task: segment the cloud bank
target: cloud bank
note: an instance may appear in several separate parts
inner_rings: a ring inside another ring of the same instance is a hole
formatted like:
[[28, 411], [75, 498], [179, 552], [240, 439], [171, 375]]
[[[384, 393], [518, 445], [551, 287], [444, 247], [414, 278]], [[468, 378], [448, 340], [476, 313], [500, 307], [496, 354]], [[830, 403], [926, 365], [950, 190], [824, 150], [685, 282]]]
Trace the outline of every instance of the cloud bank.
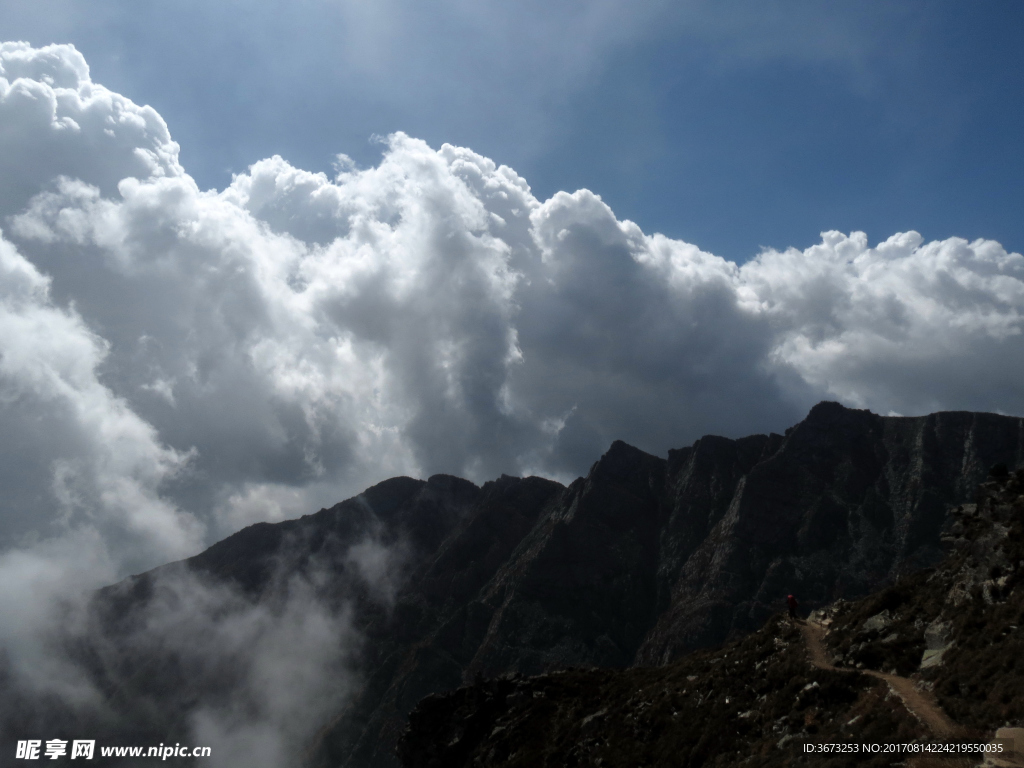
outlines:
[[956, 408], [1022, 413], [1024, 258], [988, 240], [925, 242], [914, 231], [895, 235], [872, 247], [864, 233], [824, 232], [820, 243], [804, 250], [766, 250], [742, 266], [619, 220], [598, 195], [584, 189], [539, 201], [516, 172], [462, 147], [432, 147], [400, 133], [388, 138], [379, 165], [359, 170], [341, 156], [336, 178], [305, 172], [276, 157], [257, 162], [223, 191], [201, 191], [178, 162], [178, 149], [160, 115], [90, 81], [84, 58], [71, 47], [4, 44], [0, 58], [0, 159], [2, 420], [6, 435], [4, 534], [8, 543], [87, 527], [127, 537], [138, 562], [181, 555], [252, 520], [292, 516], [391, 475], [448, 472], [482, 480], [502, 472], [571, 476], [582, 471], [616, 437], [658, 453], [710, 431], [734, 434], [784, 427], [824, 396], [883, 412], [917, 413]]

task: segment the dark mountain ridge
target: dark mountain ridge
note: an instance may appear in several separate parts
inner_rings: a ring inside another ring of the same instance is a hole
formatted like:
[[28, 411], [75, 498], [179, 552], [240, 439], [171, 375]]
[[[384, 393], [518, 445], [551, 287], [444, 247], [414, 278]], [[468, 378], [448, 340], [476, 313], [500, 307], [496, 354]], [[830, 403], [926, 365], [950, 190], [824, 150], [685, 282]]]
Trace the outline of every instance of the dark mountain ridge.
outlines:
[[[191, 672], [187, 681], [173, 664], [158, 664], [159, 644], [124, 651], [126, 632], [154, 601], [163, 577], [187, 571], [209, 583], [230, 585], [258, 604], [286, 599], [292, 578], [306, 572], [320, 601], [349, 609], [360, 638], [360, 686], [316, 737], [309, 759], [326, 766], [395, 766], [393, 750], [410, 711], [427, 695], [456, 688], [471, 679], [513, 673], [531, 675], [568, 667], [629, 667], [667, 664], [698, 648], [714, 646], [760, 627], [792, 592], [809, 608], [867, 594], [909, 572], [938, 562], [949, 510], [967, 501], [992, 465], [1024, 463], [1024, 419], [955, 411], [920, 417], [885, 417], [824, 402], [784, 435], [757, 435], [735, 440], [710, 435], [661, 459], [617, 441], [586, 475], [566, 487], [546, 479], [504, 477], [480, 486], [450, 476], [390, 479], [339, 505], [296, 520], [251, 526], [184, 562], [165, 566], [103, 590], [93, 603], [90, 636], [77, 641], [102, 689], [116, 692], [125, 716], [122, 732], [181, 733], [190, 707], [213, 692], [230, 690], [230, 675]], [[390, 555], [386, 588], [366, 574], [352, 547], [366, 540]], [[156, 690], [139, 670], [161, 669]]]
[[[505, 675], [425, 698], [412, 713], [397, 750], [404, 768], [535, 768], [598, 765], [608, 768], [731, 766], [975, 766], [1016, 768], [1024, 765], [1024, 468], [1012, 474], [998, 464], [971, 504], [958, 505], [942, 542], [947, 554], [936, 566], [906, 574], [884, 589], [856, 601], [839, 600], [803, 618], [771, 617], [760, 629], [717, 648], [694, 652], [665, 666], [619, 669], [575, 668], [532, 676]], [[963, 753], [964, 745], [984, 745], [988, 753]], [[883, 748], [894, 743], [911, 749], [902, 753]], [[873, 753], [865, 744], [880, 745]]]

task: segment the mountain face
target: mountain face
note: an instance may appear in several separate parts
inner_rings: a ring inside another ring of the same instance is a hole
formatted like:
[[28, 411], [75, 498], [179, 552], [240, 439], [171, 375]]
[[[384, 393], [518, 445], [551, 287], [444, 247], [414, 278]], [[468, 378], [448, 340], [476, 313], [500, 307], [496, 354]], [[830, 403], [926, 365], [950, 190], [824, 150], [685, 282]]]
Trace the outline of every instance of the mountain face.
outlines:
[[1003, 748], [984, 765], [1024, 766], [1024, 550], [1024, 469], [1009, 474], [1004, 467], [979, 487], [975, 503], [957, 506], [942, 541], [948, 553], [935, 567], [909, 573], [878, 592], [856, 601], [839, 600], [801, 620], [774, 615], [758, 630], [717, 649], [694, 652], [664, 666], [623, 669], [569, 669], [533, 676], [507, 675], [425, 698], [411, 714], [398, 748], [403, 768], [536, 768], [591, 765], [628, 768], [635, 766], [825, 766], [977, 764], [982, 760], [922, 755], [816, 752], [803, 745], [924, 744], [963, 742]]
[[[823, 402], [783, 437], [754, 438], [705, 447], [705, 437], [690, 449], [670, 454], [664, 511], [667, 515], [659, 553], [659, 589], [667, 595], [654, 626], [637, 650], [637, 664], [665, 663], [691, 648], [718, 643], [735, 632], [755, 629], [776, 609], [781, 596], [792, 593], [813, 606], [866, 593], [908, 571], [934, 564], [941, 555], [940, 533], [950, 507], [968, 500], [991, 466], [1002, 462], [1014, 468], [1024, 462], [1024, 420], [993, 415], [953, 412], [916, 418], [884, 417]], [[754, 462], [748, 458], [759, 444], [762, 449]], [[702, 465], [701, 452], [715, 456]]]
[[[565, 487], [546, 479], [503, 477], [480, 487], [450, 476], [390, 479], [337, 506], [297, 520], [251, 526], [193, 558], [125, 581], [99, 593], [91, 606], [88, 632], [69, 643], [95, 679], [120, 705], [120, 733], [144, 732], [161, 741], [207, 697], [229, 697], [236, 677], [234, 656], [212, 667], [167, 653], [165, 640], [140, 642], [137, 630], [171, 601], [160, 591], [167, 579], [185, 573], [207, 585], [226, 585], [239, 600], [262, 606], [284, 605], [298, 577], [319, 603], [347, 611], [348, 625], [360, 639], [354, 663], [359, 678], [305, 756], [314, 763], [336, 766], [395, 766], [394, 747], [411, 711], [422, 698], [474, 679], [512, 673], [534, 675], [560, 668], [658, 666], [756, 629], [793, 593], [809, 608], [866, 594], [913, 570], [937, 563], [949, 510], [969, 500], [976, 485], [997, 462], [1016, 467], [1024, 461], [1024, 419], [956, 411], [912, 418], [886, 417], [822, 402], [784, 435], [755, 435], [737, 440], [708, 436], [661, 459], [617, 441], [584, 477]], [[25, 704], [17, 712], [25, 720], [34, 710]]]

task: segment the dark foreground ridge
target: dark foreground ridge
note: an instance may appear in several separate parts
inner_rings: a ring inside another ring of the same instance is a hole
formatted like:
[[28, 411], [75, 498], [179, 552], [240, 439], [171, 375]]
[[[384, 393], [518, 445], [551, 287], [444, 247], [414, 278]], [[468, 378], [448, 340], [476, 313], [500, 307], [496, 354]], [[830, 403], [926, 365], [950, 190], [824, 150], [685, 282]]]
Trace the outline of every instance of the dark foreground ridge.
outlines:
[[[941, 560], [943, 535], [954, 535], [953, 510], [972, 499], [977, 485], [997, 462], [1014, 468], [1024, 462], [1024, 419], [957, 411], [913, 418], [887, 417], [822, 402], [786, 434], [756, 435], [736, 440], [709, 435], [663, 459], [616, 441], [586, 476], [565, 487], [546, 479], [502, 477], [480, 487], [455, 477], [393, 478], [329, 509], [293, 521], [250, 526], [193, 558], [134, 577], [100, 592], [90, 609], [86, 632], [63, 641], [109, 699], [102, 719], [84, 722], [55, 702], [30, 699], [13, 688], [0, 663], [0, 719], [8, 732], [37, 732], [56, 716], [86, 732], [115, 734], [124, 743], [158, 743], [188, 732], [191, 713], [208, 702], [236, 702], [234, 658], [213, 665], [202, 655], [186, 658], [170, 654], [161, 636], [143, 632], [176, 597], [166, 586], [185, 574], [267, 610], [285, 601], [299, 577], [319, 603], [345, 612], [358, 639], [356, 687], [317, 729], [305, 755], [312, 764], [350, 768], [397, 766], [394, 747], [418, 701], [476, 680], [511, 674], [532, 676], [567, 668], [600, 667], [608, 670], [699, 663], [693, 653], [759, 630], [792, 591], [808, 609], [862, 597]], [[392, 553], [386, 582], [368, 580], [357, 547]], [[806, 680], [825, 686], [829, 678], [821, 669]]]
[[939, 565], [908, 576], [876, 594], [857, 601], [840, 601], [798, 621], [775, 615], [761, 629], [718, 650], [697, 652], [664, 667], [621, 670], [577, 669], [531, 677], [514, 676], [485, 681], [424, 700], [414, 711], [398, 749], [404, 768], [601, 766], [607, 768], [642, 766], [931, 765], [977, 765], [982, 759], [952, 760], [902, 754], [807, 754], [804, 744], [987, 743], [1000, 736], [1006, 749], [992, 765], [1024, 767], [1024, 472], [995, 476], [980, 488], [977, 503], [959, 507], [946, 542], [951, 552]]

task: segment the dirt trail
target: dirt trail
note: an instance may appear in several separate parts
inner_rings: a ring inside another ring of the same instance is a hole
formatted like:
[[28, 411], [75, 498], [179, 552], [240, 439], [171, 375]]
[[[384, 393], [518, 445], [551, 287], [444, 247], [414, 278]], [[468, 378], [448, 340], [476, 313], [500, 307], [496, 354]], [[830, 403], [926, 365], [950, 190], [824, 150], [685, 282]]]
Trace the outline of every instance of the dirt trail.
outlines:
[[892, 691], [898, 695], [909, 712], [925, 724], [938, 739], [949, 739], [964, 735], [964, 730], [949, 718], [927, 692], [918, 689], [913, 681], [907, 678], [871, 670], [856, 670], [835, 668], [828, 660], [823, 642], [824, 628], [819, 624], [809, 620], [800, 622], [800, 627], [810, 654], [812, 663], [815, 667], [826, 670], [853, 673], [862, 673], [886, 682]]
[[[824, 645], [824, 628], [819, 624], [810, 620], [798, 622], [814, 667], [822, 669], [847, 673], [860, 673], [885, 681], [900, 698], [907, 710], [927, 726], [937, 739], [944, 740], [967, 737], [967, 733], [946, 715], [928, 693], [917, 688], [911, 679], [872, 670], [839, 669], [829, 662]], [[996, 738], [1008, 739], [1016, 743], [1010, 747], [1010, 752], [995, 756], [990, 755], [981, 763], [981, 768], [1024, 768], [1024, 729], [1002, 728], [995, 733]], [[964, 760], [945, 758], [939, 761], [928, 758], [912, 758], [906, 765], [923, 768], [930, 766], [978, 765], [979, 760]]]

